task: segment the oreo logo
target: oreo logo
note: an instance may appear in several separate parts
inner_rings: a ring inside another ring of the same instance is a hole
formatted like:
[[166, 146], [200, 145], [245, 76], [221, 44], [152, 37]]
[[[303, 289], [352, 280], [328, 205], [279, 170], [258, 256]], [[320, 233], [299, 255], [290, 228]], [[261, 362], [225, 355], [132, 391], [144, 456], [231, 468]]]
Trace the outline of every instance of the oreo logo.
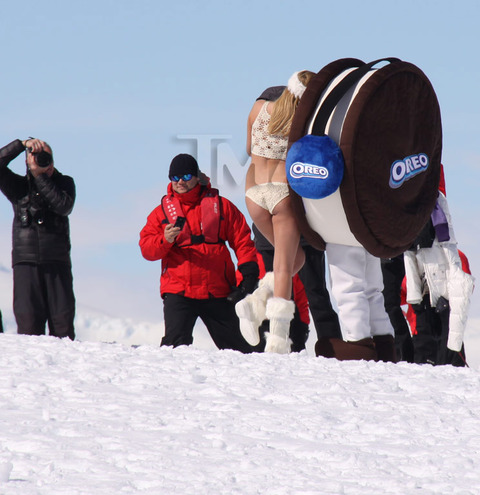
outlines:
[[389, 186], [394, 189], [401, 187], [403, 183], [423, 172], [429, 167], [429, 157], [424, 153], [420, 153], [418, 154], [410, 155], [402, 160], [398, 160], [393, 163], [391, 167], [390, 174]]
[[344, 164], [342, 152], [336, 143], [328, 136], [306, 135], [292, 144], [287, 154], [285, 170], [288, 181], [293, 191], [303, 198], [314, 199], [323, 199], [337, 191], [343, 178]]
[[327, 179], [329, 174], [328, 170], [326, 167], [302, 163], [297, 161], [290, 166], [290, 176], [293, 178], [306, 178], [323, 179]]

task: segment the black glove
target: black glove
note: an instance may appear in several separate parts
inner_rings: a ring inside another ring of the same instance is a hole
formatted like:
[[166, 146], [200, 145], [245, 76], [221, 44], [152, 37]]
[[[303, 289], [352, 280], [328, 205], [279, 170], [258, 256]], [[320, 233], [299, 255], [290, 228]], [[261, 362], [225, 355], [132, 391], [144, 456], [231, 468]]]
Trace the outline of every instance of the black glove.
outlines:
[[231, 293], [227, 296], [227, 300], [234, 304], [235, 304], [242, 299], [248, 294], [252, 293], [255, 289], [258, 283], [259, 272], [259, 268], [257, 263], [252, 261], [244, 263], [238, 266], [238, 269], [242, 275], [243, 279], [239, 286], [233, 289]]

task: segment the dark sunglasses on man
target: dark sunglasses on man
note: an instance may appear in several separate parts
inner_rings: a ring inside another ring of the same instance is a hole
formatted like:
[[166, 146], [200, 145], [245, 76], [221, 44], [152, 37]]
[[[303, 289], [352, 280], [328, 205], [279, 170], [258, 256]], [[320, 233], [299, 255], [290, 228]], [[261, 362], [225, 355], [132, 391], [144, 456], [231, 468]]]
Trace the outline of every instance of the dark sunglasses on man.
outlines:
[[194, 174], [184, 174], [183, 176], [179, 176], [175, 175], [170, 177], [170, 180], [173, 182], [179, 182], [180, 180], [181, 179], [186, 182], [192, 179], [193, 175]]

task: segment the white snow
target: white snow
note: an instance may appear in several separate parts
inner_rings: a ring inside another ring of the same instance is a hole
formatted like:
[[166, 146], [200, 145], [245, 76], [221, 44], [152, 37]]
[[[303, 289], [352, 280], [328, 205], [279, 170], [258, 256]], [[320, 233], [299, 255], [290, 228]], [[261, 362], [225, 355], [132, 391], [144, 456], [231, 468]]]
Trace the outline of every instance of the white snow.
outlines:
[[202, 350], [193, 347], [173, 349], [147, 345], [136, 348], [124, 345], [60, 340], [49, 337], [6, 335], [0, 336], [0, 425], [0, 493], [10, 495], [107, 494], [366, 494], [478, 494], [480, 490], [480, 375], [478, 370], [398, 364], [343, 362], [308, 356], [306, 352], [287, 356], [260, 354], [246, 356], [233, 351]]
[[[480, 491], [480, 320], [468, 321], [466, 348], [470, 369], [364, 362], [342, 362], [313, 357], [311, 337], [306, 352], [284, 356], [264, 354], [248, 355], [215, 349], [201, 323], [196, 326], [194, 346], [186, 348], [158, 348], [164, 324], [141, 323], [93, 313], [80, 307], [76, 321], [77, 341], [16, 335], [11, 309], [6, 306], [5, 289], [0, 300], [8, 332], [0, 337], [0, 495], [257, 494], [345, 495], [436, 494], [478, 495]], [[0, 273], [0, 289], [5, 288], [12, 273]]]

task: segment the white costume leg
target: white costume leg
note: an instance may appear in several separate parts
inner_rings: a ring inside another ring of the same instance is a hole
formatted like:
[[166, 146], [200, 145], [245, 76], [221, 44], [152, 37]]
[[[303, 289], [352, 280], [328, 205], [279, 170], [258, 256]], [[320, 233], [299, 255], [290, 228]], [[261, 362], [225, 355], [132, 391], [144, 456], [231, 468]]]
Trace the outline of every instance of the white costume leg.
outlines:
[[371, 337], [370, 324], [370, 305], [367, 296], [367, 278], [366, 274], [367, 252], [363, 247], [358, 247], [327, 243], [326, 251], [330, 274], [332, 292], [337, 304], [339, 320], [343, 336], [346, 341], [357, 341]]
[[385, 309], [383, 291], [384, 285], [380, 259], [365, 251], [366, 257], [366, 279], [367, 283], [366, 290], [366, 296], [369, 303], [370, 313], [370, 327], [372, 336], [385, 335], [389, 335], [394, 336], [394, 330], [387, 313]]

